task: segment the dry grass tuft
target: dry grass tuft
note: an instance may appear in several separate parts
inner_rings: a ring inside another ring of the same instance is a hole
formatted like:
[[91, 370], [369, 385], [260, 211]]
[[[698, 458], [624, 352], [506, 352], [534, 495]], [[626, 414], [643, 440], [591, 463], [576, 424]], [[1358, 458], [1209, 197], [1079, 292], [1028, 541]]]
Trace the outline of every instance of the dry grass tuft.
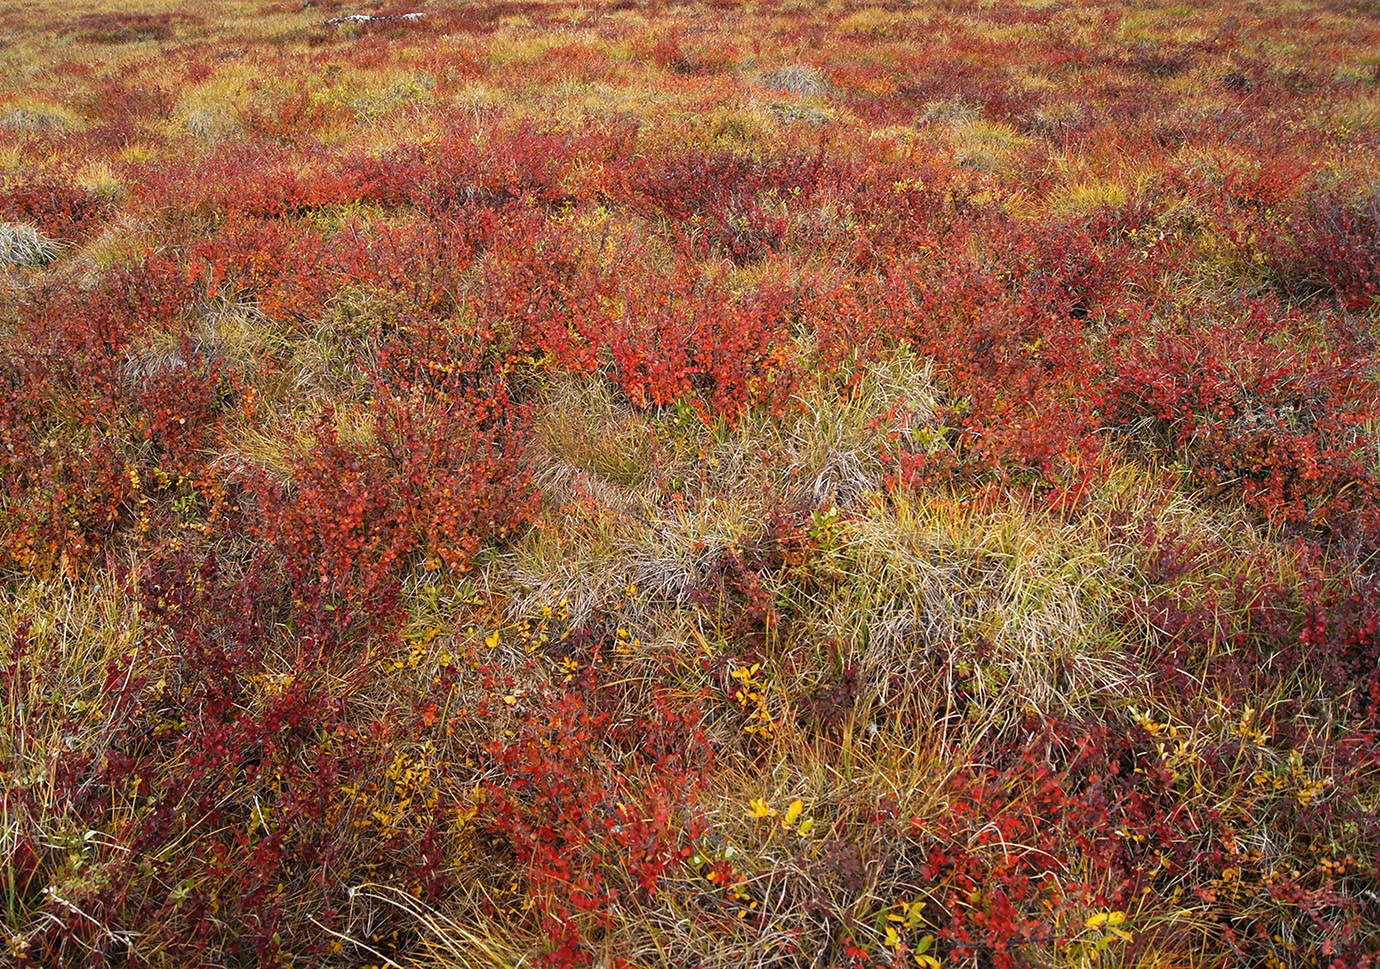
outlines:
[[822, 72], [816, 68], [805, 64], [790, 64], [763, 73], [758, 76], [758, 83], [765, 87], [778, 92], [804, 98], [816, 98], [825, 96], [831, 92], [832, 86]]
[[48, 265], [63, 249], [62, 243], [47, 238], [34, 227], [24, 223], [0, 222], [0, 265], [11, 267], [42, 267]]

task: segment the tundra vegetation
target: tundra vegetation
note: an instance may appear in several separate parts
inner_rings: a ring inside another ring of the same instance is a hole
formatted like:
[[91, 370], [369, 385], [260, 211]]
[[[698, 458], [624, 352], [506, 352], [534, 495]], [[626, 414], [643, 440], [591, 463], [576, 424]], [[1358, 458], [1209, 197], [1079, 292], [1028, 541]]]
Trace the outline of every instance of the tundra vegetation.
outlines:
[[418, 967], [1362, 967], [1380, 964], [1380, 11], [1367, 0], [503, 0], [424, 0], [407, 7], [241, 0], [214, 3], [2, 0], [0, 31], [0, 963], [30, 967], [357, 966]]

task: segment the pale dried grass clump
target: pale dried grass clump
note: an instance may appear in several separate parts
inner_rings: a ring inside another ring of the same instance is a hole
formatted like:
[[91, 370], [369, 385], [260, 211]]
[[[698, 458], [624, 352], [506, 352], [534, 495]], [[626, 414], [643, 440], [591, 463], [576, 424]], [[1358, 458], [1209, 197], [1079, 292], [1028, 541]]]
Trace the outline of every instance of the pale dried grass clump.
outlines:
[[61, 243], [46, 237], [34, 227], [25, 223], [0, 222], [0, 265], [11, 267], [44, 267], [57, 256], [61, 249]]
[[0, 112], [0, 129], [19, 134], [51, 134], [60, 133], [70, 130], [73, 126], [72, 120], [66, 113], [56, 110], [37, 107], [14, 107]]
[[773, 102], [767, 105], [768, 112], [779, 122], [786, 124], [803, 124], [813, 127], [819, 127], [829, 124], [833, 121], [833, 115], [827, 111], [809, 104], [789, 102]]
[[949, 98], [928, 102], [915, 121], [921, 125], [927, 125], [944, 123], [955, 124], [965, 124], [979, 120], [982, 116], [982, 105], [960, 98]]
[[811, 66], [800, 64], [791, 64], [774, 69], [761, 75], [758, 81], [764, 86], [778, 92], [806, 98], [821, 97], [827, 95], [831, 89], [829, 82], [819, 70]]
[[223, 108], [214, 106], [193, 107], [181, 113], [180, 122], [183, 130], [194, 138], [207, 142], [217, 142], [231, 138], [241, 133], [243, 127], [238, 118], [231, 112]]

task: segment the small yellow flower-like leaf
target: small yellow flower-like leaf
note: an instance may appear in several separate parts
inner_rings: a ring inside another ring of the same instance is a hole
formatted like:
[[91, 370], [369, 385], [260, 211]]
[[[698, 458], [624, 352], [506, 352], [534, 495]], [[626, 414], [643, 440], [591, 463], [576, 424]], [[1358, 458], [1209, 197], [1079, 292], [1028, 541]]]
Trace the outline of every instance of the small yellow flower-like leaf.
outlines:
[[783, 827], [790, 829], [794, 828], [803, 811], [803, 801], [800, 799], [796, 799], [791, 802], [786, 811], [783, 821]]
[[500, 634], [499, 630], [494, 630], [484, 641], [486, 646], [490, 648], [495, 648], [498, 646], [500, 639]]
[[750, 801], [749, 806], [748, 816], [754, 819], [762, 819], [775, 817], [777, 812], [762, 798], [755, 798]]
[[800, 823], [798, 830], [798, 834], [803, 837], [808, 836], [814, 825], [814, 820], [808, 818]]
[[1102, 928], [1107, 924], [1109, 917], [1109, 913], [1103, 912], [1092, 915], [1085, 921], [1085, 927], [1090, 930], [1097, 930]]

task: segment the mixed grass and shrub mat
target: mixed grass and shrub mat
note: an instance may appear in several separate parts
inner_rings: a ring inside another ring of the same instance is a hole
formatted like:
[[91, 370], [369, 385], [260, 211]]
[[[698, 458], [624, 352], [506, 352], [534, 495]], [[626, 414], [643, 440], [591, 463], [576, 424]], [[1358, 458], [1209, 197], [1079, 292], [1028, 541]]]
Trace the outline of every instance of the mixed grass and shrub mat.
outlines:
[[0, 964], [19, 967], [1038, 967], [1380, 967], [1380, 7], [1366, 0], [749, 0], [420, 0], [410, 7], [268, 0], [3, 2], [0, 38]]

